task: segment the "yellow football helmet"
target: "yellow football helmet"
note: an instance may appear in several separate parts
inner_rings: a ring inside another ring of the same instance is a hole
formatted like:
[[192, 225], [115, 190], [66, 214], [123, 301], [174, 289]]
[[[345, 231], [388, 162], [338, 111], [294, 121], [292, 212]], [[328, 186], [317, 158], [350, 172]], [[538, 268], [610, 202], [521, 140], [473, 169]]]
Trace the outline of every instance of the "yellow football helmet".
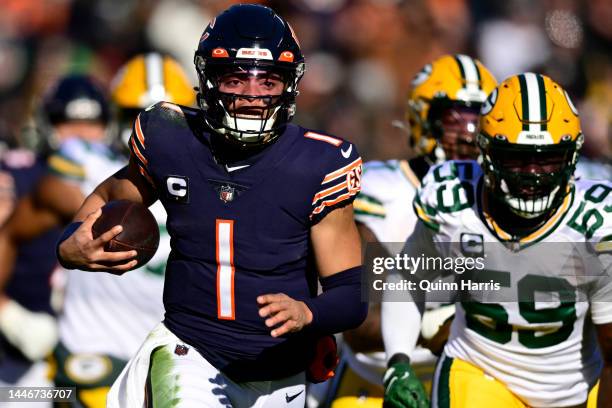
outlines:
[[195, 103], [195, 92], [185, 72], [178, 62], [169, 56], [154, 52], [137, 55], [124, 64], [119, 70], [111, 82], [111, 99], [117, 112], [117, 118], [121, 139], [126, 142], [129, 138], [132, 124], [140, 110], [161, 101], [190, 106]]
[[556, 83], [546, 76], [533, 73], [524, 73], [507, 79], [491, 93], [482, 107], [478, 143], [482, 153], [487, 186], [497, 198], [515, 214], [528, 219], [539, 217], [557, 208], [570, 190], [573, 174], [583, 140], [578, 113], [566, 92]]
[[[472, 110], [477, 113], [488, 95], [497, 85], [496, 79], [482, 63], [466, 55], [457, 54], [443, 56], [426, 65], [413, 79], [411, 89], [408, 95], [406, 118], [410, 126], [410, 144], [417, 155], [430, 155], [436, 150], [434, 159], [439, 162], [446, 158], [441, 148], [435, 149], [444, 129], [439, 122], [441, 111], [450, 107], [462, 107]], [[473, 139], [476, 139], [476, 126], [470, 126], [470, 132], [473, 132]]]

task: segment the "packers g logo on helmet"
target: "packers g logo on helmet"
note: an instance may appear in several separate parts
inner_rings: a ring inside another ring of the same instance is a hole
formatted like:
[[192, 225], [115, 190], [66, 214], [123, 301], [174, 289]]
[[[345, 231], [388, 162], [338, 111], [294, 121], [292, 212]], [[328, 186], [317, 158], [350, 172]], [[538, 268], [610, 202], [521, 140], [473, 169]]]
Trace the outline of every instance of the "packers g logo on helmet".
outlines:
[[479, 143], [483, 157], [483, 167], [488, 187], [516, 214], [525, 218], [535, 218], [557, 208], [569, 191], [572, 176], [583, 140], [578, 114], [565, 91], [548, 77], [533, 73], [525, 73], [507, 78], [494, 92], [496, 100], [491, 96], [481, 111]]
[[497, 82], [492, 74], [477, 60], [462, 54], [445, 55], [426, 65], [412, 80], [412, 88], [408, 95], [408, 103], [406, 118], [410, 126], [410, 144], [418, 155], [430, 154], [436, 146], [436, 139], [432, 132], [432, 119], [430, 115], [433, 106], [439, 104], [451, 104], [479, 108], [489, 94], [496, 87]]

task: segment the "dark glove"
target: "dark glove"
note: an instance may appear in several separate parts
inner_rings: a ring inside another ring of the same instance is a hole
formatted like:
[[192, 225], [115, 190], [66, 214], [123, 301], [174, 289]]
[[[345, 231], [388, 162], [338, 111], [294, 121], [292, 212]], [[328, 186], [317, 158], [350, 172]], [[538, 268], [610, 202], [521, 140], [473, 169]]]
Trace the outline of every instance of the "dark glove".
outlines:
[[316, 346], [314, 357], [309, 366], [307, 372], [307, 380], [312, 383], [318, 383], [323, 382], [333, 377], [335, 373], [334, 371], [339, 362], [339, 358], [337, 354], [337, 346], [335, 338], [333, 335], [328, 335], [318, 339]]

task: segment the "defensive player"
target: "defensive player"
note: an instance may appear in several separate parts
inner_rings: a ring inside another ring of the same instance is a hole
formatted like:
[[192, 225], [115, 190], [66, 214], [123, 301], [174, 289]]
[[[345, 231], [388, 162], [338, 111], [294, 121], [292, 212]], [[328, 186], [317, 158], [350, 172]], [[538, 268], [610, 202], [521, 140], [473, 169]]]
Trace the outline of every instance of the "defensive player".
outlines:
[[[76, 387], [77, 407], [105, 407], [106, 395], [112, 383], [148, 333], [159, 321], [163, 314], [162, 294], [165, 263], [170, 250], [165, 224], [166, 215], [161, 204], [151, 208], [159, 223], [161, 236], [160, 248], [151, 262], [122, 279], [114, 279], [104, 274], [88, 275], [59, 268], [56, 274], [63, 273], [66, 285], [59, 323], [60, 342], [53, 352], [54, 381], [57, 386]], [[59, 150], [48, 160], [51, 174], [42, 179], [29, 199], [35, 200], [36, 206], [23, 208], [15, 213], [10, 222], [10, 236], [18, 236], [23, 240], [31, 239], [53, 225], [64, 225], [76, 212], [86, 196], [99, 183], [126, 164], [127, 158], [111, 148], [104, 125], [99, 132], [86, 138], [81, 132], [74, 133], [60, 145]], [[113, 82], [112, 93], [114, 105], [121, 117], [125, 117], [139, 106], [143, 108], [161, 99], [191, 104], [195, 101], [195, 94], [189, 85], [186, 75], [174, 60], [156, 53], [137, 55], [125, 64]], [[81, 96], [72, 99], [55, 101], [57, 110], [67, 115], [74, 111], [92, 112], [96, 109]], [[89, 79], [76, 77], [80, 83]], [[66, 80], [72, 87], [75, 79]], [[73, 99], [83, 104], [78, 107]]]
[[[601, 382], [598, 406], [610, 406], [610, 391], [612, 329], [611, 232], [612, 185], [606, 181], [573, 180], [572, 176], [583, 139], [578, 114], [565, 91], [548, 77], [532, 73], [524, 73], [507, 79], [493, 91], [483, 106], [478, 142], [483, 156], [482, 169], [475, 161], [452, 161], [433, 167], [424, 179], [413, 204], [420, 221], [405, 246], [405, 255], [419, 258], [480, 258], [484, 268], [473, 268], [460, 282], [479, 283], [497, 283], [497, 287], [463, 288], [449, 338], [437, 366], [431, 403], [435, 407], [579, 407], [595, 405], [596, 384], [599, 377]], [[387, 314], [384, 301], [382, 313], [386, 348], [391, 359], [385, 399], [394, 407], [412, 406], [402, 363], [414, 348], [413, 328]], [[431, 281], [439, 271], [438, 267], [418, 274]], [[416, 308], [406, 307], [406, 313], [413, 313]], [[603, 359], [597, 345], [598, 336]], [[409, 302], [394, 304], [408, 306]]]
[[[478, 154], [476, 139], [480, 107], [488, 95], [497, 85], [495, 78], [479, 61], [465, 55], [443, 55], [424, 67], [413, 79], [408, 96], [406, 117], [409, 127], [409, 142], [417, 156], [409, 160], [374, 161], [365, 164], [362, 182], [362, 190], [355, 200], [356, 218], [358, 227], [363, 238], [370, 243], [370, 250], [379, 247], [387, 251], [380, 256], [398, 253], [418, 220], [411, 204], [421, 180], [430, 166], [448, 159], [475, 159]], [[351, 351], [370, 352], [383, 349], [380, 327], [380, 303], [371, 302], [367, 321], [359, 328], [344, 334], [344, 339], [350, 348], [343, 348], [342, 358], [349, 370], [345, 373], [340, 372], [333, 380], [330, 396], [336, 399], [333, 407], [351, 406], [358, 399], [360, 404], [370, 404], [380, 406], [383, 396], [382, 375], [385, 371], [386, 361], [383, 353], [355, 354]], [[453, 314], [454, 306], [447, 306], [427, 312], [425, 335], [429, 340], [443, 322]], [[431, 368], [435, 361], [434, 356], [426, 349], [419, 347], [411, 357], [412, 364], [418, 366], [420, 376], [431, 378]], [[418, 380], [414, 375], [415, 387], [419, 387]], [[375, 256], [369, 251], [368, 256]]]
[[[64, 265], [95, 271], [123, 272], [135, 265], [134, 252], [105, 253], [103, 245], [122, 229], [119, 225], [93, 241], [90, 227], [100, 214], [99, 208], [109, 200], [126, 199], [149, 204], [159, 199], [167, 210], [172, 249], [167, 268], [164, 297], [165, 319], [152, 333], [109, 392], [108, 405], [114, 407], [162, 406], [169, 403], [182, 407], [304, 406], [305, 369], [311, 361], [319, 336], [359, 326], [368, 309], [360, 294], [361, 260], [359, 237], [353, 218], [352, 201], [360, 188], [361, 160], [354, 145], [339, 138], [292, 125], [298, 83], [304, 72], [304, 60], [296, 39], [287, 22], [267, 7], [256, 5], [234, 5], [212, 20], [201, 37], [194, 61], [200, 82], [199, 110], [162, 102], [139, 114], [130, 143], [132, 154], [130, 164], [96, 188], [85, 202], [59, 246], [59, 258]], [[316, 277], [320, 277], [323, 293], [316, 296]]]
[[[51, 351], [57, 342], [58, 332], [51, 303], [51, 275], [57, 263], [54, 247], [61, 231], [61, 222], [54, 223], [43, 210], [40, 218], [35, 217], [29, 218], [28, 214], [36, 213], [40, 203], [30, 194], [47, 172], [48, 149], [43, 149], [37, 154], [24, 150], [12, 150], [6, 153], [0, 166], [11, 174], [14, 181], [16, 210], [0, 231], [0, 286], [1, 290], [0, 311], [0, 329], [2, 333], [0, 341], [3, 357], [0, 364], [0, 380], [3, 385], [22, 386], [49, 386], [48, 366], [42, 359]], [[89, 138], [104, 138], [109, 116], [108, 104], [101, 90], [85, 76], [70, 76], [60, 79], [45, 96], [41, 105], [40, 128], [49, 131], [45, 134], [48, 145], [56, 145], [79, 134]], [[41, 226], [40, 234], [35, 231]]]

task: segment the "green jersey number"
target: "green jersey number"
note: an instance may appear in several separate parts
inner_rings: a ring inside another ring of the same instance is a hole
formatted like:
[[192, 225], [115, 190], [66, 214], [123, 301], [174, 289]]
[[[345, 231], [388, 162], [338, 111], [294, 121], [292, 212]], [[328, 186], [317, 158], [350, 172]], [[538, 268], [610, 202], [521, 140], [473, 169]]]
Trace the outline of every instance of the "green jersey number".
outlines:
[[[474, 193], [472, 185], [467, 180], [471, 180], [473, 176], [473, 164], [470, 162], [453, 163], [446, 167], [442, 166], [436, 167], [433, 171], [434, 180], [438, 183], [441, 183], [436, 192], [437, 196], [437, 210], [444, 213], [448, 213], [460, 211], [473, 205], [474, 197]], [[451, 186], [443, 182], [453, 180], [458, 178], [461, 171], [465, 180]], [[442, 174], [442, 169], [449, 169], [448, 174]]]
[[[578, 208], [574, 213], [568, 222], [568, 226], [582, 234], [588, 239], [592, 237], [596, 230], [600, 228], [604, 222], [604, 217], [597, 208], [592, 208], [584, 211], [588, 201], [596, 204], [604, 201], [612, 189], [604, 184], [594, 184], [585, 194], [585, 201], [581, 202]], [[612, 212], [612, 205], [608, 205], [602, 209], [607, 213]]]
[[[463, 301], [462, 305], [465, 311], [467, 327], [479, 334], [489, 339], [502, 344], [508, 343], [511, 339], [513, 331], [518, 332], [518, 341], [526, 347], [532, 349], [548, 347], [558, 344], [566, 340], [571, 335], [576, 317], [575, 301], [576, 295], [572, 286], [564, 278], [534, 275], [528, 274], [518, 281], [517, 285], [519, 310], [520, 315], [529, 323], [547, 325], [546, 330], [538, 330], [514, 327], [508, 323], [508, 314], [501, 304], [480, 303], [475, 301]], [[487, 270], [480, 272], [471, 278], [475, 282], [487, 282], [492, 279], [499, 283], [503, 287], [510, 287], [510, 272]], [[558, 307], [536, 309], [536, 293], [558, 293], [560, 301]], [[551, 324], [559, 326], [556, 330], [550, 331]]]

